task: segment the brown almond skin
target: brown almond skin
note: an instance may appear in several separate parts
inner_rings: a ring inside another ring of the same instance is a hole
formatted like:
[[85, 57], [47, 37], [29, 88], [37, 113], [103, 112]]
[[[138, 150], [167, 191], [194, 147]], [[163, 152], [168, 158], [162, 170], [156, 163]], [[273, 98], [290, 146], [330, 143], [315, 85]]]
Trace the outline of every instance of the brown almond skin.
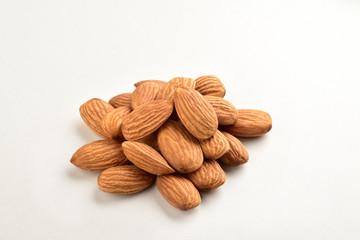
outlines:
[[202, 76], [196, 79], [195, 80], [196, 84], [195, 89], [203, 95], [208, 95], [213, 96], [224, 97], [226, 92], [225, 88], [223, 84], [218, 77], [217, 77], [213, 75], [205, 75], [207, 76]]
[[225, 173], [219, 164], [216, 160], [206, 160], [200, 168], [196, 171], [192, 173], [187, 174], [187, 176], [191, 181], [199, 190], [204, 191], [209, 191], [214, 189], [224, 184], [226, 179], [226, 177]]
[[101, 125], [103, 130], [107, 136], [107, 138], [109, 138], [117, 140], [122, 140], [124, 139], [121, 131], [121, 125], [122, 121], [124, 118], [126, 116], [132, 111], [130, 107], [126, 106], [121, 106], [108, 113], [103, 119]]
[[183, 124], [190, 133], [198, 139], [207, 139], [214, 135], [217, 129], [218, 125], [218, 121], [216, 113], [209, 102], [198, 92], [193, 89], [187, 88], [177, 88], [175, 91], [174, 100], [175, 108], [178, 116]]
[[221, 132], [224, 134], [228, 141], [230, 146], [230, 150], [221, 157], [220, 156], [219, 160], [225, 163], [230, 165], [235, 166], [241, 165], [249, 161], [249, 155], [246, 149], [239, 139], [238, 139], [229, 133], [225, 132]]
[[110, 99], [109, 102], [114, 108], [117, 108], [123, 106], [131, 107], [131, 93], [123, 93], [118, 95], [117, 95]]
[[83, 146], [74, 153], [70, 161], [72, 163], [76, 166], [84, 170], [91, 171], [102, 171], [108, 168], [113, 167], [119, 165], [126, 164], [127, 162], [126, 156], [125, 156], [120, 142], [110, 139], [105, 140], [100, 140], [89, 143]]
[[199, 140], [202, 150], [206, 159], [211, 159], [215, 160], [219, 158], [224, 155], [224, 154], [230, 150], [230, 146], [228, 141], [224, 134], [217, 130], [215, 134], [210, 138], [205, 140]]
[[159, 191], [166, 200], [173, 206], [182, 210], [188, 210], [196, 207], [201, 203], [201, 199], [200, 194], [196, 188], [190, 180], [178, 174], [173, 174], [167, 175], [158, 176], [156, 182]]
[[220, 97], [207, 95], [203, 97], [211, 104], [211, 105], [215, 111], [218, 119], [219, 125], [231, 125], [235, 123], [237, 121], [238, 117], [238, 112], [235, 106], [230, 102]]
[[221, 126], [222, 129], [230, 133], [235, 136], [240, 137], [256, 137], [261, 136], [265, 134], [271, 130], [272, 126], [272, 119], [270, 115], [264, 111], [248, 109], [238, 109], [238, 118], [235, 124], [226, 126]]
[[135, 165], [141, 169], [151, 174], [157, 175], [170, 174], [175, 172], [168, 164], [164, 158], [154, 149], [146, 144], [133, 141], [126, 141], [122, 143], [123, 150], [127, 158]]
[[148, 102], [138, 107], [133, 111], [125, 117], [122, 123], [122, 132], [125, 139], [130, 140], [138, 140], [147, 136], [154, 132], [168, 119], [171, 114], [173, 110], [173, 105], [171, 102], [163, 100], [155, 100], [157, 101]]
[[95, 133], [104, 138], [107, 138], [107, 134], [103, 131], [101, 124], [104, 117], [110, 112], [115, 109], [110, 105], [110, 104], [102, 100], [97, 98], [94, 98], [90, 100], [81, 105], [79, 109], [80, 114], [83, 120], [91, 130], [93, 130]]
[[134, 84], [134, 85], [136, 88], [140, 86], [141, 84], [149, 82], [157, 84], [161, 87], [162, 87], [168, 83], [166, 81], [158, 80], [143, 80], [141, 81], [140, 81]]
[[113, 167], [105, 170], [99, 175], [98, 180], [98, 185], [99, 189], [105, 192], [111, 193], [124, 194], [131, 194], [139, 192], [147, 188], [152, 185], [155, 179], [155, 176], [147, 173], [134, 165], [125, 165], [121, 166]]
[[183, 77], [176, 77], [167, 82], [163, 87], [158, 93], [156, 99], [159, 100], [166, 100], [173, 101], [174, 95], [176, 88], [181, 87], [187, 87], [193, 89], [195, 89], [195, 80], [191, 78]]
[[139, 106], [147, 102], [153, 101], [158, 93], [161, 87], [160, 85], [155, 83], [149, 82], [145, 82], [137, 87], [133, 92], [131, 96], [131, 105], [132, 109], [134, 109]]
[[158, 142], [160, 150], [162, 154], [169, 164], [178, 171], [184, 173], [192, 172], [198, 169], [202, 165], [203, 161], [203, 153], [198, 140], [191, 135], [180, 122], [178, 122], [169, 119], [158, 131]]
[[155, 131], [155, 132], [145, 137], [135, 141], [146, 144], [153, 148], [157, 151], [160, 152], [160, 150], [157, 139], [157, 131]]

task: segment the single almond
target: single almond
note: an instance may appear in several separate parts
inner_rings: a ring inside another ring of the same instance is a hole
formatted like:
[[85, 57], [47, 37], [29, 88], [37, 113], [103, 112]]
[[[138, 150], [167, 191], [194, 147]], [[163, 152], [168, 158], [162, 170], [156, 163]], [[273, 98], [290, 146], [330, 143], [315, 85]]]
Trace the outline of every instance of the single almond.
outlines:
[[256, 137], [261, 136], [265, 134], [271, 130], [272, 126], [272, 119], [270, 115], [264, 111], [248, 109], [238, 109], [238, 118], [236, 122], [232, 125], [225, 126], [221, 126], [221, 128], [235, 136], [240, 137]]
[[142, 84], [148, 82], [154, 83], [160, 85], [162, 87], [168, 83], [166, 81], [158, 80], [143, 80], [141, 81], [140, 81], [134, 84], [134, 85], [136, 88]]
[[122, 132], [125, 139], [130, 140], [137, 140], [145, 137], [156, 131], [169, 117], [173, 110], [173, 105], [171, 102], [163, 100], [155, 100], [157, 101], [148, 102], [138, 107], [133, 111], [125, 117], [122, 123]]
[[227, 152], [229, 151], [230, 147], [229, 143], [223, 133], [221, 133], [218, 129], [215, 134], [211, 137], [209, 139], [203, 140], [199, 140], [202, 150], [206, 159], [213, 159], [215, 160], [219, 158]]
[[191, 181], [199, 190], [204, 191], [209, 191], [214, 189], [224, 184], [226, 179], [226, 177], [225, 173], [219, 164], [216, 160], [206, 160], [203, 164], [197, 171], [190, 173], [187, 174], [187, 176]]
[[123, 136], [121, 130], [121, 125], [123, 118], [127, 115], [132, 111], [130, 107], [126, 106], [121, 106], [108, 113], [103, 119], [101, 125], [103, 130], [107, 135], [108, 138], [110, 138], [118, 140], [123, 140]]
[[124, 194], [131, 194], [139, 192], [143, 190], [152, 185], [155, 179], [155, 176], [145, 172], [137, 167], [133, 165], [122, 165], [124, 166], [119, 166], [106, 169], [99, 175], [98, 180], [98, 185], [99, 189], [105, 192], [111, 193]]
[[150, 82], [145, 82], [137, 87], [133, 92], [131, 96], [131, 105], [132, 109], [134, 109], [139, 106], [147, 102], [153, 101], [158, 93], [159, 89], [160, 91], [161, 86], [158, 84]]
[[177, 77], [172, 79], [165, 85], [163, 87], [158, 93], [156, 97], [156, 99], [161, 100], [166, 100], [173, 101], [174, 95], [176, 88], [181, 87], [187, 87], [193, 89], [195, 88], [195, 80], [191, 78], [183, 77]]
[[105, 140], [100, 140], [89, 143], [83, 146], [74, 153], [70, 161], [76, 166], [84, 170], [91, 171], [102, 171], [106, 169], [114, 166], [126, 164], [127, 160], [125, 156], [120, 142], [110, 139]]
[[205, 98], [211, 105], [215, 111], [218, 119], [219, 125], [231, 125], [235, 123], [237, 121], [238, 117], [238, 113], [236, 107], [230, 102], [220, 97], [207, 95], [206, 94]]
[[102, 100], [97, 98], [94, 98], [90, 100], [81, 105], [79, 111], [81, 116], [83, 120], [87, 125], [87, 126], [100, 136], [105, 138], [108, 136], [107, 135], [103, 130], [101, 125], [102, 121], [106, 114], [110, 112], [115, 109], [110, 105], [110, 104]]
[[205, 75], [207, 76], [202, 76], [196, 79], [195, 80], [196, 84], [195, 89], [198, 91], [203, 95], [209, 95], [213, 96], [224, 97], [226, 92], [225, 88], [223, 84], [218, 77], [217, 77], [213, 75]]
[[169, 119], [158, 131], [158, 142], [160, 150], [162, 154], [169, 164], [178, 171], [184, 173], [192, 172], [198, 169], [202, 165], [203, 161], [203, 154], [199, 143], [197, 139], [192, 136], [184, 127], [181, 123]]
[[158, 176], [156, 182], [159, 191], [166, 200], [173, 206], [182, 210], [188, 210], [194, 208], [200, 204], [201, 200], [200, 194], [196, 188], [190, 180], [178, 174], [173, 174], [167, 175]]
[[126, 156], [132, 163], [141, 169], [149, 173], [156, 175], [160, 175], [174, 173], [175, 171], [170, 167], [166, 161], [156, 150], [149, 146], [143, 143], [132, 141], [126, 141], [122, 143], [123, 150]]
[[174, 100], [175, 106], [176, 111], [181, 121], [188, 131], [194, 136], [199, 139], [207, 139], [214, 135], [217, 129], [218, 125], [218, 121], [215, 110], [214, 110], [209, 102], [198, 92], [193, 89], [187, 88], [177, 88], [175, 92]]
[[109, 102], [114, 108], [117, 108], [122, 106], [126, 106], [131, 107], [131, 93], [124, 93], [117, 95], [110, 99]]
[[224, 134], [228, 141], [230, 146], [230, 150], [221, 157], [218, 159], [225, 163], [231, 165], [235, 166], [240, 165], [246, 163], [249, 159], [249, 155], [246, 149], [239, 139], [238, 139], [229, 133], [225, 132], [221, 132]]

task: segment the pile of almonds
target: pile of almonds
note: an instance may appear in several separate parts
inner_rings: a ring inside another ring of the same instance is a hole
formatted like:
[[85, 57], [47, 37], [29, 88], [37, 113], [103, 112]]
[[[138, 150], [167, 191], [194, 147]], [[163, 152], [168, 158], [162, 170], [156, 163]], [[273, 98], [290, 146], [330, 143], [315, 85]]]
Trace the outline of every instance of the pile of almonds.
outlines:
[[246, 163], [249, 158], [248, 152], [237, 137], [257, 137], [266, 133], [272, 128], [272, 121], [270, 115], [263, 111], [255, 110], [236, 109], [234, 105], [223, 98], [225, 94], [225, 87], [217, 76], [209, 75], [195, 79], [183, 77], [175, 77], [168, 82], [157, 80], [146, 80], [135, 83], [136, 89], [131, 93], [125, 93], [115, 96], [108, 102], [95, 98], [88, 101], [80, 107], [80, 115], [89, 128], [105, 139], [88, 143], [76, 151], [71, 158], [71, 163], [84, 170], [101, 172], [98, 178], [98, 187], [105, 192], [123, 194], [130, 194], [142, 191], [153, 184], [156, 180], [157, 187], [162, 195], [171, 205], [182, 210], [194, 208], [200, 204], [201, 200], [199, 191], [208, 191], [216, 188], [224, 184], [226, 177], [224, 172], [218, 161], [235, 166]]

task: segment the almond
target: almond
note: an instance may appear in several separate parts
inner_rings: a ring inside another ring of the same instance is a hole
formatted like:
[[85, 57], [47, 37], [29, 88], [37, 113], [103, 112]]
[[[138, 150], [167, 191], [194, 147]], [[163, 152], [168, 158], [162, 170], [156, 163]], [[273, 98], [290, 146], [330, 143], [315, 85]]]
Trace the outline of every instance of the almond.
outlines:
[[156, 175], [169, 174], [175, 172], [168, 164], [164, 158], [154, 149], [146, 144], [132, 141], [126, 141], [122, 143], [123, 150], [126, 156], [131, 162], [141, 169], [147, 172]]
[[215, 111], [220, 125], [231, 125], [235, 123], [237, 121], [238, 117], [238, 113], [236, 107], [230, 102], [220, 97], [206, 95], [205, 98], [211, 105]]
[[105, 170], [99, 175], [98, 180], [98, 185], [99, 189], [105, 192], [123, 194], [131, 194], [139, 192], [143, 190], [152, 185], [155, 179], [155, 176], [147, 173], [144, 171], [133, 165], [125, 165], [123, 166], [119, 166], [110, 168]]
[[225, 163], [231, 165], [235, 166], [240, 165], [246, 163], [249, 159], [249, 155], [246, 149], [239, 139], [238, 139], [229, 133], [225, 132], [221, 132], [224, 134], [228, 141], [230, 145], [230, 150], [221, 157], [218, 159]]
[[122, 132], [125, 139], [130, 140], [137, 140], [145, 137], [156, 131], [169, 117], [173, 110], [173, 105], [171, 102], [163, 100], [158, 100], [156, 101], [148, 102], [138, 107], [133, 111], [125, 117], [122, 123]]
[[114, 108], [108, 103], [102, 100], [97, 98], [93, 98], [80, 106], [79, 112], [83, 120], [87, 125], [87, 126], [100, 136], [106, 138], [107, 134], [103, 131], [101, 124], [103, 119], [107, 113], [111, 112]]
[[175, 92], [174, 100], [175, 106], [176, 111], [181, 121], [188, 131], [194, 136], [199, 139], [207, 139], [214, 135], [217, 129], [218, 125], [218, 121], [216, 113], [208, 101], [198, 92], [193, 89], [187, 88], [177, 88]]
[[157, 139], [157, 131], [155, 131], [155, 132], [145, 137], [135, 141], [146, 144], [153, 148], [157, 151], [160, 152], [160, 150]]
[[195, 80], [196, 84], [195, 89], [203, 95], [209, 95], [213, 96], [224, 97], [226, 92], [225, 88], [223, 84], [218, 77], [217, 77], [213, 75], [205, 75], [207, 76], [202, 76], [196, 79]]
[[155, 83], [149, 82], [145, 82], [137, 87], [133, 92], [131, 96], [131, 105], [132, 109], [134, 109], [139, 106], [147, 102], [154, 101], [157, 94], [161, 87], [161, 86]]
[[203, 161], [203, 154], [200, 145], [196, 139], [187, 131], [181, 123], [174, 121], [169, 119], [159, 130], [158, 135], [158, 142], [161, 153], [170, 165], [180, 172], [185, 173], [191, 172], [196, 170], [202, 165]]
[[70, 161], [76, 166], [84, 170], [93, 171], [102, 171], [108, 168], [119, 165], [125, 164], [127, 161], [126, 157], [123, 152], [122, 147], [120, 142], [110, 139], [105, 140], [100, 140], [89, 143], [83, 146], [74, 153]]
[[117, 95], [110, 99], [109, 102], [114, 108], [117, 108], [121, 106], [126, 106], [131, 107], [131, 93], [124, 93]]
[[176, 88], [181, 87], [187, 87], [193, 89], [195, 88], [195, 80], [191, 78], [181, 77], [177, 77], [172, 79], [163, 86], [163, 88], [159, 91], [157, 96], [156, 99], [161, 100], [166, 100], [173, 101], [174, 95]]
[[103, 119], [101, 125], [103, 130], [106, 134], [108, 138], [116, 139], [119, 140], [123, 140], [123, 138], [121, 130], [121, 125], [123, 118], [129, 114], [132, 111], [130, 107], [126, 106], [121, 106], [108, 113]]
[[272, 126], [272, 120], [270, 115], [264, 111], [248, 109], [238, 109], [238, 120], [232, 125], [225, 126], [221, 126], [221, 128], [235, 136], [240, 137], [257, 137], [265, 134], [271, 130]]
[[226, 137], [225, 138], [224, 134], [217, 130], [215, 134], [210, 138], [205, 140], [199, 140], [202, 150], [206, 159], [213, 159], [215, 160], [219, 158], [227, 152], [229, 151], [230, 147]]
[[134, 85], [136, 88], [142, 84], [148, 82], [155, 83], [162, 87], [168, 83], [166, 81], [158, 80], [142, 80], [144, 81], [140, 81], [134, 84]]
[[198, 191], [195, 187], [190, 180], [178, 174], [172, 174], [170, 175], [166, 175], [158, 176], [156, 182], [159, 191], [166, 200], [173, 206], [182, 210], [188, 210], [193, 208], [199, 205], [201, 201], [200, 195]]
[[188, 173], [187, 176], [191, 181], [199, 190], [204, 191], [209, 191], [214, 189], [224, 184], [226, 179], [226, 177], [225, 173], [217, 161], [213, 160], [206, 160], [208, 161], [204, 161], [203, 165], [196, 171], [192, 173]]

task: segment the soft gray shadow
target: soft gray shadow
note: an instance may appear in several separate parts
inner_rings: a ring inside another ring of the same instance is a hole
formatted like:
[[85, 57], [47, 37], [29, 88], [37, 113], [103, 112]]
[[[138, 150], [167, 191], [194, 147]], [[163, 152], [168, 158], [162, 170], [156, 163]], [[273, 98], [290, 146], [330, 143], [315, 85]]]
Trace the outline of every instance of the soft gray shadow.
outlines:
[[96, 134], [82, 121], [77, 121], [75, 125], [75, 129], [85, 141], [86, 143], [91, 142], [93, 141], [102, 139], [101, 137]]
[[86, 171], [78, 168], [74, 166], [68, 166], [66, 169], [66, 176], [72, 179], [73, 180], [77, 180], [75, 181], [82, 180], [86, 180], [93, 179], [98, 177], [99, 173], [97, 172]]
[[172, 219], [176, 219], [178, 221], [186, 221], [186, 219], [190, 218], [199, 211], [199, 209], [201, 206], [201, 204], [198, 206], [192, 209], [184, 211], [185, 210], [181, 210], [174, 207], [166, 201], [166, 200], [161, 194], [158, 190], [156, 186], [155, 185], [156, 190], [154, 196], [155, 201], [157, 202], [159, 206], [162, 210], [168, 217]]
[[[221, 194], [222, 188], [221, 186], [217, 188], [209, 191], [200, 191], [201, 197], [201, 204], [205, 205], [206, 204], [210, 202], [216, 201], [216, 200]], [[223, 183], [226, 184], [226, 183], [227, 182]]]
[[[220, 161], [218, 161], [218, 162], [222, 168], [225, 172], [226, 173], [226, 177], [231, 177], [233, 175], [238, 175], [245, 171], [246, 163], [242, 165], [236, 166], [232, 166], [224, 163]], [[226, 182], [225, 183], [226, 185]]]
[[259, 144], [263, 143], [267, 140], [268, 136], [266, 135], [264, 135], [264, 136], [248, 138], [238, 137], [239, 140], [246, 146], [250, 146], [250, 147], [255, 144]]
[[128, 194], [130, 195], [125, 194], [121, 194], [107, 193], [102, 191], [98, 188], [94, 189], [93, 196], [94, 197], [94, 201], [98, 204], [102, 204], [117, 203], [120, 201], [132, 201], [130, 200], [139, 197], [141, 197], [141, 195], [146, 195], [146, 192], [151, 191], [152, 191], [154, 187], [154, 183], [153, 185], [142, 191], [134, 194]]

